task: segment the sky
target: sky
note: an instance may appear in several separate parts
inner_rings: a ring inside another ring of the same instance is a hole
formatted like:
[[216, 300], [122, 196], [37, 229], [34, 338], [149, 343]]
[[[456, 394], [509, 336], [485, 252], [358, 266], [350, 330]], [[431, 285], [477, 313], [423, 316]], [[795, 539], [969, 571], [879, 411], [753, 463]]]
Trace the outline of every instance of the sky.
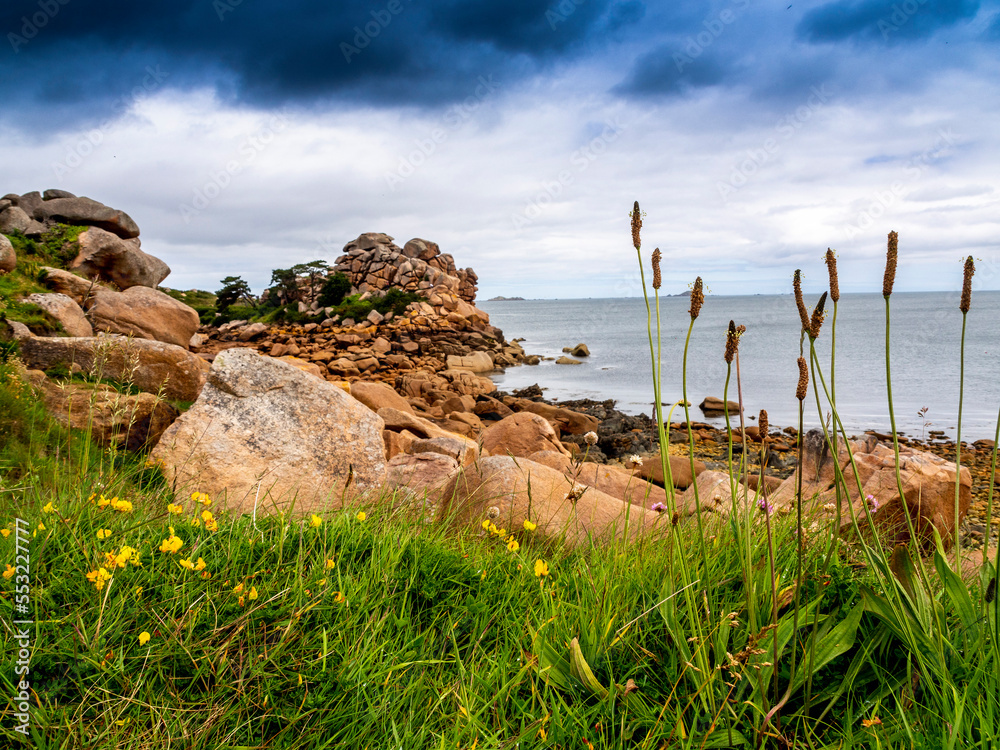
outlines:
[[216, 290], [225, 276], [240, 275], [258, 292], [268, 284], [272, 270], [318, 259], [333, 263], [346, 244], [363, 232], [385, 232], [401, 245], [414, 236], [431, 240], [479, 275], [480, 297], [576, 298], [637, 296], [642, 292], [629, 226], [633, 200], [644, 211], [643, 262], [656, 246], [664, 253], [664, 292], [682, 293], [699, 274], [712, 294], [787, 293], [794, 269], [803, 269], [805, 291], [818, 293], [826, 285], [825, 250], [837, 251], [843, 292], [880, 291], [887, 232], [899, 231], [898, 292], [960, 288], [964, 256], [978, 259], [977, 287], [1000, 290], [1000, 94], [1000, 0], [881, 0], [666, 2], [587, 0], [397, 0], [358, 2], [219, 0], [5, 0], [0, 10], [0, 193], [61, 188], [124, 210], [140, 225], [143, 249], [171, 265], [167, 287]]

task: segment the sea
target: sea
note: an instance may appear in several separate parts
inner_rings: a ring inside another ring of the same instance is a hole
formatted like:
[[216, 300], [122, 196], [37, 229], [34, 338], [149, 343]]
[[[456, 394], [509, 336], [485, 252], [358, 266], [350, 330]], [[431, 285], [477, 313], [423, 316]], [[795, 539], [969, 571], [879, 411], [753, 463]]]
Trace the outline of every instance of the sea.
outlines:
[[[552, 358], [536, 366], [514, 366], [491, 376], [500, 389], [508, 392], [538, 383], [548, 400], [613, 399], [622, 412], [653, 414], [653, 372], [645, 301], [641, 298], [483, 301], [477, 303], [509, 339], [520, 339], [526, 353]], [[706, 419], [698, 406], [705, 397], [723, 397], [727, 375], [724, 351], [729, 320], [747, 326], [739, 347], [739, 379], [747, 424], [754, 424], [760, 409], [767, 409], [771, 427], [798, 426], [797, 359], [800, 355], [800, 321], [792, 295], [708, 296], [692, 331], [687, 360], [687, 393], [692, 419], [724, 427], [723, 418]], [[891, 298], [891, 383], [897, 431], [919, 439], [936, 430], [955, 440], [959, 414], [962, 317], [957, 293], [894, 293]], [[831, 303], [815, 347], [827, 386], [834, 386], [839, 416], [849, 434], [890, 431], [886, 378], [885, 302], [881, 294], [843, 294], [837, 306], [836, 327]], [[961, 440], [994, 439], [1000, 402], [1000, 291], [976, 291], [967, 317]], [[688, 296], [660, 298], [660, 334], [657, 342], [655, 301], [651, 300], [654, 349], [659, 348], [661, 399], [668, 406], [682, 399], [683, 351], [690, 321]], [[828, 420], [830, 409], [821, 387], [818, 406], [811, 383], [803, 419], [806, 430]], [[579, 343], [585, 343], [591, 354], [578, 365], [556, 365], [554, 360]], [[728, 391], [729, 400], [738, 401], [737, 372], [733, 366]], [[684, 420], [683, 407], [675, 408], [672, 421]], [[836, 333], [836, 361], [831, 363], [831, 345]], [[806, 296], [810, 312], [817, 298]]]

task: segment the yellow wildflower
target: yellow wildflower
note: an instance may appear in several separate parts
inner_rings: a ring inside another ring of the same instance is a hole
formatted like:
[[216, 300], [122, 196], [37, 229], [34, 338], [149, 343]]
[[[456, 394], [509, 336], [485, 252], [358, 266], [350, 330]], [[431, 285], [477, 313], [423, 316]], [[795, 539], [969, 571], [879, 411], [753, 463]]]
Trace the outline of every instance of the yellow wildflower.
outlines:
[[516, 539], [512, 536], [507, 539], [507, 547], [510, 552], [516, 552], [519, 548], [519, 544]]
[[204, 570], [207, 566], [205, 562], [202, 557], [199, 557], [196, 562], [193, 569], [196, 571], [200, 571]]
[[337, 562], [333, 559], [327, 559], [326, 562], [326, 569], [331, 569], [335, 567]]
[[183, 513], [183, 508], [180, 504], [168, 503], [167, 507], [168, 513], [180, 515], [179, 514]]
[[162, 542], [159, 548], [161, 552], [168, 553], [175, 553], [183, 547], [183, 541], [175, 535], [173, 527], [169, 527], [170, 536]]
[[179, 562], [181, 566], [188, 570], [194, 570], [195, 564], [189, 559], [183, 559]]
[[113, 532], [109, 529], [99, 529], [97, 532], [97, 539], [102, 540], [108, 538]]
[[56, 512], [56, 509], [52, 502], [47, 503], [41, 510], [45, 513], [51, 513]]
[[318, 583], [319, 586], [325, 586], [327, 582], [327, 580], [326, 578], [322, 578]]
[[525, 519], [523, 523], [523, 527], [525, 531], [531, 532], [536, 531], [537, 525], [529, 520]]
[[363, 511], [359, 511], [361, 512], [358, 512], [356, 517], [359, 522], [364, 522], [366, 519], [366, 513]]
[[883, 724], [878, 716], [875, 716], [870, 719], [866, 719], [862, 720], [862, 727], [867, 728]]
[[244, 605], [245, 601], [245, 597], [241, 595], [240, 595], [238, 599], [238, 605], [242, 607]]
[[144, 590], [142, 586], [137, 586], [134, 591], [134, 594], [136, 598], [141, 598], [143, 591]]
[[256, 587], [253, 585], [247, 595], [248, 600], [252, 601], [258, 599], [258, 593]]
[[112, 501], [111, 506], [115, 511], [122, 512], [132, 512], [133, 508], [133, 504], [129, 501], [120, 501], [116, 498]]
[[335, 592], [334, 602], [338, 604], [347, 602], [347, 600], [343, 593], [340, 590]]
[[218, 532], [218, 525], [217, 521], [213, 519], [205, 524], [207, 530], [213, 532]]
[[106, 565], [113, 569], [118, 567], [122, 568], [126, 567], [127, 563], [130, 561], [137, 564], [138, 560], [134, 558], [136, 552], [135, 548], [124, 546], [117, 552], [111, 552], [105, 553], [106, 561]]
[[138, 638], [140, 646], [144, 646], [151, 638], [150, 632], [144, 631], [140, 633], [139, 638]]
[[6, 528], [0, 529], [0, 535], [1, 533], [4, 538], [10, 537], [8, 536], [12, 533], [10, 529], [5, 527]]
[[492, 524], [490, 520], [489, 519], [485, 519], [482, 523], [482, 528], [485, 530], [489, 531], [490, 527]]
[[233, 593], [238, 594], [242, 593], [244, 587], [243, 583], [239, 584], [232, 589]]
[[4, 579], [9, 579], [15, 575], [16, 569], [9, 564], [7, 564], [5, 570], [2, 574]]
[[211, 498], [207, 494], [198, 492], [194, 492], [191, 496], [191, 500], [204, 506], [207, 507], [212, 504]]
[[98, 508], [102, 508], [106, 507], [111, 504], [112, 501], [105, 498], [103, 494], [101, 494], [96, 504]]
[[542, 559], [537, 559], [534, 566], [534, 570], [536, 577], [543, 577], [549, 575], [549, 567], [546, 561]]
[[92, 571], [86, 574], [87, 579], [93, 583], [98, 591], [102, 590], [106, 582], [111, 579], [111, 575], [104, 566], [98, 569], [99, 570]]
[[312, 514], [310, 521], [310, 527], [317, 528], [322, 525], [322, 519], [319, 515]]
[[40, 522], [37, 527], [37, 531], [43, 531], [47, 528], [44, 524]]

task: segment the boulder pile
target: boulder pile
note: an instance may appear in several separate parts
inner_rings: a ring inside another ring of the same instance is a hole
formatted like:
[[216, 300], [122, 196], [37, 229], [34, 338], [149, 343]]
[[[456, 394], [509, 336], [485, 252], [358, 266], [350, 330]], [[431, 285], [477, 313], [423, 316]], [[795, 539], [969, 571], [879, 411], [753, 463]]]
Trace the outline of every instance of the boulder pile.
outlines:
[[442, 254], [437, 243], [417, 238], [411, 239], [401, 249], [393, 243], [393, 237], [382, 233], [365, 233], [346, 245], [333, 270], [344, 273], [358, 292], [381, 292], [392, 287], [423, 293], [431, 296], [451, 293], [470, 305], [475, 303], [478, 278], [472, 268], [457, 269], [451, 254]]

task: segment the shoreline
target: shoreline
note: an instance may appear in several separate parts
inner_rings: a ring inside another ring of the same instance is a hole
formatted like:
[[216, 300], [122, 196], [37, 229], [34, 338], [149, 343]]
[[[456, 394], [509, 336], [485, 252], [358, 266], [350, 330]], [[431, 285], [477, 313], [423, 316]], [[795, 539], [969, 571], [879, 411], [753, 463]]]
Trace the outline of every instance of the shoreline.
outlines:
[[[537, 384], [508, 392], [499, 390], [491, 396], [505, 403], [520, 398], [592, 416], [599, 420], [597, 445], [586, 446], [583, 435], [563, 434], [560, 439], [576, 454], [586, 455], [589, 462], [627, 465], [629, 455], [649, 456], [659, 451], [659, 441], [655, 420], [647, 415], [630, 415], [616, 409], [616, 399], [551, 399], [546, 397], [541, 386]], [[968, 469], [972, 477], [971, 504], [959, 531], [959, 542], [962, 548], [971, 551], [982, 549], [986, 528], [991, 475], [993, 440], [979, 440], [968, 443], [962, 440], [961, 466]], [[762, 472], [760, 464], [760, 438], [756, 424], [745, 424], [744, 431], [751, 450], [747, 451], [747, 465], [750, 475], [782, 480], [793, 474], [798, 463], [796, 427], [770, 425], [768, 458]], [[694, 440], [693, 458], [710, 469], [728, 471], [729, 438], [726, 429], [696, 419], [692, 412], [691, 429]], [[956, 443], [946, 437], [937, 436], [918, 439], [896, 432], [900, 446], [926, 451], [948, 461], [955, 462]], [[671, 421], [665, 424], [669, 429], [670, 455], [688, 456], [690, 444], [687, 421]], [[1000, 541], [1000, 495], [994, 504], [990, 546], [995, 549]], [[871, 429], [849, 436], [852, 441], [868, 436], [891, 446], [892, 434]], [[744, 449], [738, 425], [733, 424], [733, 461], [740, 461]]]

